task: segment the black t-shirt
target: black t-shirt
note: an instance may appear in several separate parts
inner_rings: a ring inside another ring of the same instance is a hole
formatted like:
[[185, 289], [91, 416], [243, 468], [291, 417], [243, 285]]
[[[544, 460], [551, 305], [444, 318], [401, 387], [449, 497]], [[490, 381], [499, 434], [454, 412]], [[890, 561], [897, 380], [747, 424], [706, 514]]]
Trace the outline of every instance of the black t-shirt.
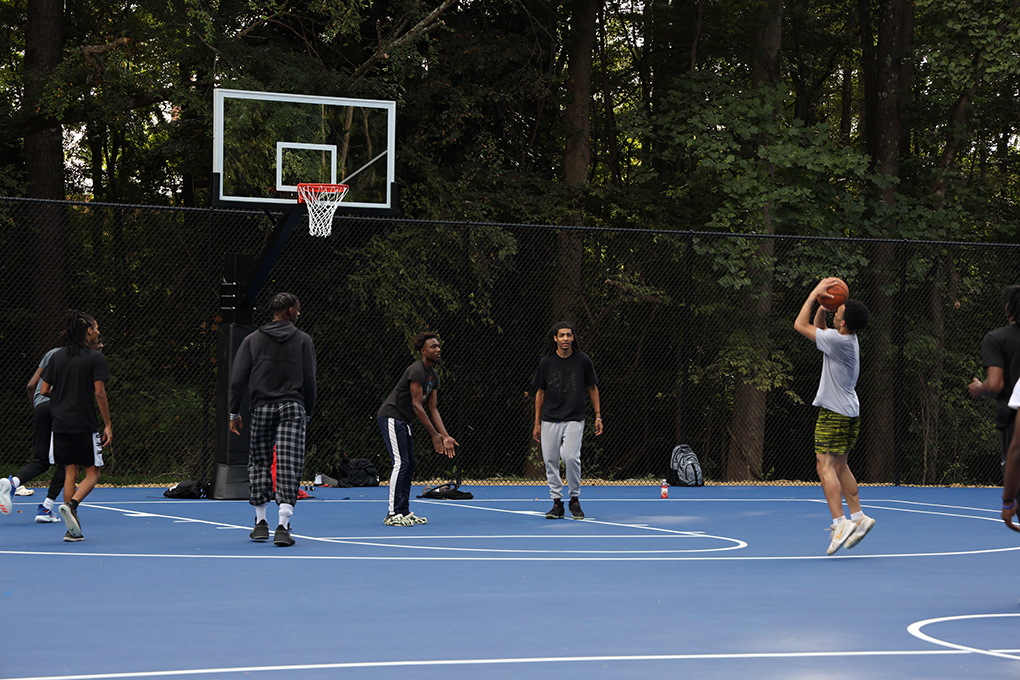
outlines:
[[50, 399], [52, 418], [52, 431], [58, 433], [79, 433], [99, 431], [94, 398], [96, 381], [108, 380], [110, 375], [105, 356], [99, 351], [81, 348], [73, 357], [66, 347], [53, 354], [41, 377], [51, 386]]
[[412, 403], [410, 388], [410, 383], [415, 382], [421, 385], [423, 395], [422, 406], [427, 409], [426, 405], [430, 394], [434, 390], [438, 390], [438, 379], [433, 368], [427, 368], [422, 361], [418, 361], [408, 367], [379, 410], [378, 415], [384, 417], [397, 419], [409, 423], [416, 420]]
[[982, 364], [985, 368], [998, 367], [1003, 369], [1004, 377], [1004, 387], [996, 396], [996, 426], [1004, 430], [1015, 417], [1015, 412], [1007, 406], [1014, 387], [1020, 375], [1020, 326], [1012, 324], [990, 331], [985, 335], [982, 346]]
[[541, 413], [541, 420], [551, 422], [583, 421], [585, 417], [587, 388], [598, 384], [598, 378], [590, 358], [582, 352], [574, 351], [566, 359], [554, 353], [542, 357], [532, 383], [535, 388], [545, 390], [545, 397]]

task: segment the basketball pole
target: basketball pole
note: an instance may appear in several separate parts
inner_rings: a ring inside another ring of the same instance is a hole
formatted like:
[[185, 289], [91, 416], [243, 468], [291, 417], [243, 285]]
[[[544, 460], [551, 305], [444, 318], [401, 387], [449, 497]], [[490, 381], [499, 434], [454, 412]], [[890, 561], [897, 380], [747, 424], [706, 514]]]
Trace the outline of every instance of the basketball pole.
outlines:
[[[225, 274], [220, 290], [220, 311], [221, 321], [218, 325], [216, 423], [216, 448], [209, 497], [221, 500], [243, 500], [248, 498], [248, 471], [249, 428], [245, 428], [240, 437], [230, 434], [228, 396], [231, 373], [236, 353], [242, 340], [259, 327], [254, 322], [255, 308], [254, 303], [303, 215], [303, 211], [291, 209], [285, 211], [276, 222], [268, 244], [256, 259], [249, 255], [229, 255], [225, 270]], [[247, 388], [242, 398], [241, 414], [246, 423], [251, 423]]]

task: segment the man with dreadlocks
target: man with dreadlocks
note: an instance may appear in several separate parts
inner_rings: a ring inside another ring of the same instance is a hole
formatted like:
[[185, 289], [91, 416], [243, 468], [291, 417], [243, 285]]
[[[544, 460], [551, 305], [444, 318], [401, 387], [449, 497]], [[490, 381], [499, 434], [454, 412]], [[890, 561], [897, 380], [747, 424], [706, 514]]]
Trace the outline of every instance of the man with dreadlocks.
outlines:
[[[28, 399], [33, 405], [33, 458], [14, 475], [10, 476], [5, 480], [0, 479], [0, 514], [9, 514], [11, 510], [10, 492], [44, 473], [50, 466], [55, 464], [52, 447], [52, 416], [48, 397], [41, 395], [42, 382], [41, 377], [52, 356], [60, 350], [59, 346], [46, 352], [27, 384]], [[56, 523], [62, 520], [52, 512], [56, 505], [56, 499], [63, 490], [65, 479], [65, 472], [62, 466], [56, 465], [45, 500], [38, 506], [35, 523]], [[102, 352], [103, 346], [101, 336], [97, 335], [92, 348]]]
[[[112, 442], [112, 428], [105, 383], [110, 377], [105, 355], [97, 349], [99, 330], [96, 320], [89, 315], [76, 310], [68, 310], [63, 317], [63, 347], [52, 356], [43, 372], [41, 394], [50, 398], [54, 459], [56, 464], [65, 468], [63, 496], [65, 502], [57, 508], [66, 525], [65, 542], [76, 542], [84, 539], [76, 509], [98, 482], [102, 465], [102, 448]], [[98, 406], [104, 422], [104, 430], [99, 434], [93, 399]], [[79, 465], [85, 468], [85, 475], [80, 485], [76, 485]]]
[[296, 543], [290, 534], [290, 519], [293, 514], [304, 464], [306, 423], [312, 416], [316, 398], [316, 357], [311, 336], [295, 328], [302, 307], [294, 294], [280, 292], [271, 301], [272, 320], [244, 339], [236, 355], [229, 390], [230, 431], [239, 436], [243, 425], [240, 410], [245, 387], [249, 389], [252, 418], [248, 469], [251, 505], [256, 508], [256, 522], [250, 538], [257, 541], [269, 540], [269, 531], [266, 516], [267, 505], [274, 496], [272, 465], [276, 461], [275, 498], [278, 505], [279, 522], [274, 534], [274, 544], [283, 548]]
[[1001, 464], [1005, 465], [1007, 453], [1014, 433], [1015, 411], [1010, 408], [1009, 402], [1014, 386], [1020, 377], [1020, 327], [1015, 323], [1020, 316], [1020, 284], [1006, 287], [1002, 292], [1005, 311], [1008, 324], [986, 333], [982, 345], [982, 363], [987, 373], [984, 381], [974, 378], [968, 387], [970, 396], [975, 399], [994, 395], [996, 399], [996, 426], [1001, 436]]

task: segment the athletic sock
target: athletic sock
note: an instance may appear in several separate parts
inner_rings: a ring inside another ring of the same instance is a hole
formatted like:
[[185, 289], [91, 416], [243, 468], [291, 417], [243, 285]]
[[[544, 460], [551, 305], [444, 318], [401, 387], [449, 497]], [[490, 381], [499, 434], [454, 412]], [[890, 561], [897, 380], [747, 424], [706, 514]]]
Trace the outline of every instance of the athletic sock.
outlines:
[[48, 497], [46, 497], [42, 504], [46, 510], [52, 510], [55, 504], [55, 500]]
[[254, 506], [256, 513], [256, 523], [266, 520], [267, 507], [268, 503], [262, 503], [264, 504]]
[[284, 503], [279, 505], [279, 524], [289, 529], [289, 522], [294, 510], [294, 506], [290, 504]]
[[832, 521], [832, 528], [836, 528], [844, 518], [840, 517], [841, 518], [834, 518]]
[[855, 522], [856, 522], [861, 519], [864, 515], [863, 511], [857, 511], [859, 512], [852, 513], [851, 516], [851, 520]]
[[16, 476], [12, 476], [10, 479], [12, 487], [12, 494], [21, 484], [20, 479]]

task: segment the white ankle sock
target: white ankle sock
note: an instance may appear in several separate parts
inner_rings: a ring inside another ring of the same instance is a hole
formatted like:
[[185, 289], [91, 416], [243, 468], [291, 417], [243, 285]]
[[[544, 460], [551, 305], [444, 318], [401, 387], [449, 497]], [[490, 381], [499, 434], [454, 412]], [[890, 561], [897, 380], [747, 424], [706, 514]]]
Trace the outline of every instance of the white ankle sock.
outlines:
[[55, 500], [48, 497], [44, 499], [43, 504], [42, 504], [46, 510], [52, 510], [55, 504]]
[[859, 511], [851, 514], [851, 520], [855, 522], [859, 521], [864, 515], [863, 511]]
[[266, 520], [267, 506], [269, 504], [263, 504], [254, 506], [256, 513], [256, 523]]
[[294, 510], [294, 506], [290, 504], [284, 503], [279, 505], [279, 524], [289, 529], [289, 522]]

